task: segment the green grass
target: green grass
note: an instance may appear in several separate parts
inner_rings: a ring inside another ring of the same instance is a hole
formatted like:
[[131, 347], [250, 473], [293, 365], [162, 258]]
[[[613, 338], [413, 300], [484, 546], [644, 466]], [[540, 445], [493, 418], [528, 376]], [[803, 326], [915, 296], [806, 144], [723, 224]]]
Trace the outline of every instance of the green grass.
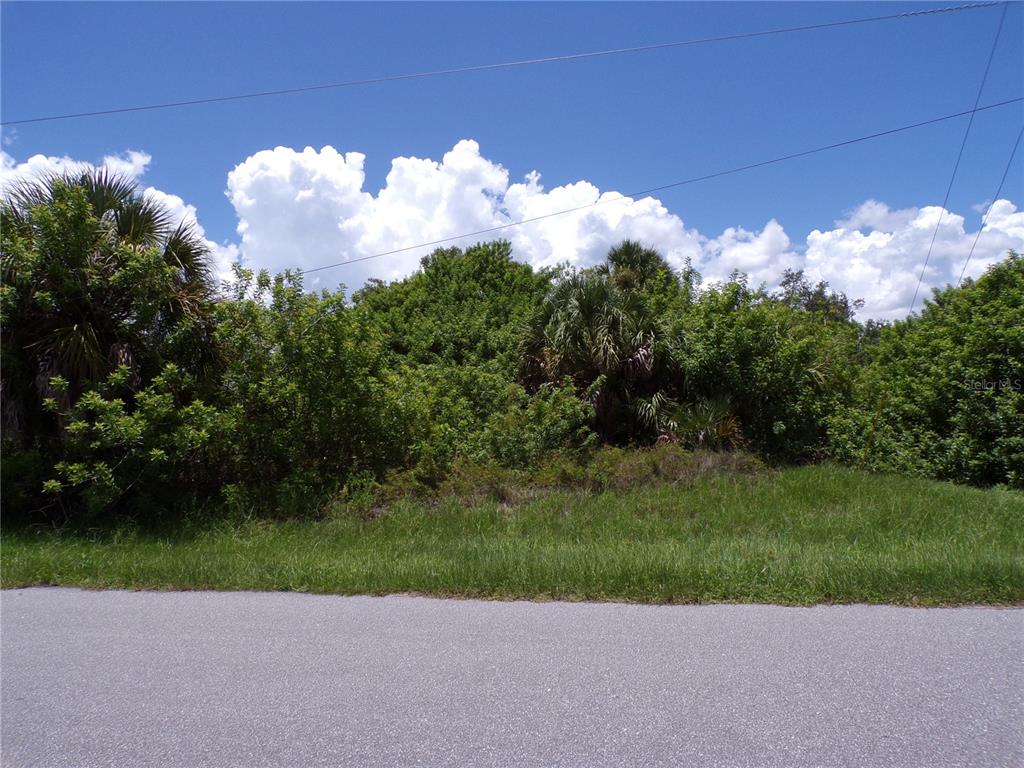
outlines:
[[767, 602], [789, 604], [848, 602], [914, 604], [1018, 604], [1024, 602], [1024, 494], [1005, 490], [980, 490], [924, 480], [869, 474], [828, 465], [784, 470], [756, 477], [712, 477], [685, 488], [666, 486], [595, 495], [561, 491], [548, 493], [511, 509], [493, 502], [463, 505], [451, 500], [434, 507], [403, 503], [373, 520], [344, 516], [320, 522], [225, 522], [163, 536], [133, 531], [87, 535], [64, 532], [5, 532], [2, 538], [2, 586], [52, 584], [98, 588], [280, 590], [349, 594], [419, 593], [486, 598], [571, 599], [658, 602]]

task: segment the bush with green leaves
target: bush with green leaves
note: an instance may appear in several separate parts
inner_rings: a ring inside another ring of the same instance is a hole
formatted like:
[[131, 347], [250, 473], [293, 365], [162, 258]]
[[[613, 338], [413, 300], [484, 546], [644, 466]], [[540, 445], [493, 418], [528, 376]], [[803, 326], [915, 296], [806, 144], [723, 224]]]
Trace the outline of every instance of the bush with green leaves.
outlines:
[[850, 305], [841, 294], [820, 309], [798, 305], [747, 286], [743, 276], [736, 276], [730, 282], [705, 288], [696, 299], [681, 307], [674, 320], [673, 353], [679, 373], [679, 399], [688, 403], [724, 402], [739, 421], [739, 429], [754, 450], [775, 461], [802, 461], [821, 457], [827, 448], [827, 419], [848, 401], [853, 375], [850, 363], [858, 345], [859, 327], [847, 317], [835, 316], [834, 304]]
[[497, 463], [506, 466], [519, 466], [545, 451], [580, 444], [588, 407], [555, 387], [532, 400], [515, 381], [518, 339], [526, 319], [542, 299], [553, 277], [549, 271], [538, 272], [512, 259], [510, 244], [502, 240], [465, 249], [438, 249], [421, 261], [421, 269], [410, 277], [390, 284], [375, 283], [354, 294], [357, 316], [380, 331], [410, 400], [415, 401], [410, 452], [416, 478], [430, 486], [442, 482], [454, 463]]
[[404, 366], [398, 374], [404, 386], [407, 400], [415, 405], [409, 412], [411, 436], [410, 463], [420, 481], [433, 487], [444, 480], [452, 466], [462, 463], [491, 464], [508, 468], [524, 467], [553, 451], [581, 451], [595, 439], [589, 427], [593, 410], [568, 386], [547, 386], [531, 396], [519, 385], [485, 367], [431, 364]]
[[724, 397], [682, 405], [672, 417], [674, 437], [679, 443], [689, 448], [711, 450], [730, 450], [744, 447], [746, 443], [738, 418], [733, 414], [731, 405]]
[[578, 397], [570, 383], [566, 382], [560, 386], [546, 385], [530, 396], [518, 386], [515, 398], [506, 408], [491, 415], [484, 427], [472, 440], [467, 454], [473, 459], [484, 462], [493, 462], [507, 468], [526, 468], [540, 464], [553, 454], [570, 455], [585, 451], [596, 443], [597, 436], [590, 428], [593, 418], [593, 408]]
[[[443, 494], [446, 487], [477, 488], [502, 499], [514, 483], [623, 487], [664, 478], [677, 483], [714, 465], [745, 471], [748, 448], [775, 462], [814, 460], [828, 455], [850, 463], [977, 484], [1024, 485], [1024, 262], [1014, 253], [977, 281], [938, 292], [919, 317], [889, 325], [853, 321], [859, 304], [798, 272], [785, 272], [778, 292], [749, 288], [743, 275], [706, 287], [689, 263], [678, 274], [655, 249], [629, 240], [611, 249], [604, 263], [588, 270], [537, 271], [514, 260], [507, 241], [437, 250], [406, 280], [368, 285], [347, 302], [343, 292], [307, 293], [298, 274], [260, 275], [238, 268], [235, 283], [216, 293], [204, 242], [126, 180], [98, 171], [11, 186], [0, 208], [4, 512], [36, 509], [62, 516], [137, 518], [218, 498], [241, 510], [306, 515], [333, 499], [374, 501], [381, 492]], [[652, 446], [654, 450], [627, 451], [613, 446]]]
[[1003, 484], [1024, 489], [1024, 260], [1012, 250], [1005, 260], [992, 266], [980, 279], [937, 291], [919, 315], [881, 329], [869, 363], [858, 374], [854, 403], [835, 414], [831, 420], [832, 455], [843, 461], [877, 469], [952, 480], [975, 485]]
[[343, 292], [305, 293], [300, 275], [286, 273], [275, 278], [238, 268], [231, 300], [219, 303], [216, 337], [224, 362], [217, 395], [219, 405], [238, 414], [227, 476], [234, 482], [230, 492], [233, 502], [254, 508], [277, 505], [285, 510], [305, 505], [361, 472], [382, 473], [389, 467], [402, 465], [408, 460], [417, 405], [405, 384], [388, 366], [384, 340], [377, 329], [365, 323], [345, 302]]
[[396, 358], [408, 363], [485, 366], [512, 381], [517, 367], [517, 343], [522, 324], [542, 298], [551, 281], [551, 272], [535, 272], [530, 266], [514, 260], [507, 240], [474, 245], [464, 251], [458, 248], [437, 249], [421, 261], [421, 269], [407, 278], [388, 284], [376, 281], [352, 295], [358, 314], [380, 329]]
[[195, 398], [193, 379], [169, 362], [147, 387], [134, 391], [130, 385], [131, 373], [127, 366], [119, 366], [99, 387], [85, 391], [66, 411], [57, 402], [67, 391], [67, 382], [56, 376], [51, 383], [57, 397], [46, 398], [45, 408], [55, 414], [62, 426], [62, 453], [43, 485], [51, 518], [114, 516], [149, 519], [167, 508], [167, 500], [187, 494], [194, 500], [207, 498], [218, 491], [221, 468], [237, 425], [234, 411], [221, 411]]
[[460, 458], [467, 459], [478, 451], [477, 441], [492, 415], [516, 406], [523, 390], [489, 365], [456, 365], [437, 362], [427, 364], [407, 363], [397, 369], [397, 377], [403, 383], [404, 397], [410, 406], [408, 412], [410, 437], [409, 462], [420, 481], [434, 487], [444, 479], [453, 463]]

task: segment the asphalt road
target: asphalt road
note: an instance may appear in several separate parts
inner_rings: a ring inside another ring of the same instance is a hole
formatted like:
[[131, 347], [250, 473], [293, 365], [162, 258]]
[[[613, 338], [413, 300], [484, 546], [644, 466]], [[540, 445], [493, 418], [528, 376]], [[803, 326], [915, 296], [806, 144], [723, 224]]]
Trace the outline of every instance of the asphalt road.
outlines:
[[1024, 766], [1024, 610], [865, 607], [678, 606], [456, 601], [406, 597], [333, 597], [275, 593], [139, 593], [32, 589], [0, 592], [0, 756], [5, 766], [392, 766]]

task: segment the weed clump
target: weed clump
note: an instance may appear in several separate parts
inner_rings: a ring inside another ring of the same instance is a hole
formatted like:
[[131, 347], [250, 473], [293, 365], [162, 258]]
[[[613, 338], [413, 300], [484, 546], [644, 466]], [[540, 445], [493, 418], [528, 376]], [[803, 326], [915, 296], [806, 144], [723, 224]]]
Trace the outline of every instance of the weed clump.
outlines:
[[350, 482], [328, 505], [333, 515], [354, 514], [361, 517], [376, 517], [405, 502], [434, 506], [453, 501], [469, 506], [484, 502], [495, 503], [505, 508], [515, 508], [548, 493], [560, 491], [576, 491], [584, 494], [623, 493], [637, 489], [670, 485], [689, 488], [709, 476], [749, 477], [766, 471], [765, 465], [752, 454], [736, 451], [687, 450], [675, 444], [667, 443], [648, 448], [601, 447], [585, 455], [556, 454], [532, 469], [512, 469], [492, 463], [454, 463], [444, 479], [437, 483], [427, 483], [414, 469], [390, 473], [382, 482], [365, 477], [357, 483]]

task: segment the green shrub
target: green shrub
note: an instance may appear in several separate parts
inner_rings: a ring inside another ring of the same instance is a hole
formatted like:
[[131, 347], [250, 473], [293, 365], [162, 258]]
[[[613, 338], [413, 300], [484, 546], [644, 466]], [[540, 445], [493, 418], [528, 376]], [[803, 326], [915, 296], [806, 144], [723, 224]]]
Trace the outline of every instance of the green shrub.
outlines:
[[543, 488], [566, 488], [583, 487], [586, 476], [585, 463], [588, 457], [586, 453], [572, 451], [570, 452], [558, 452], [549, 454], [541, 464], [533, 468], [531, 474], [531, 481], [536, 485]]
[[1003, 484], [1024, 488], [1024, 290], [1024, 261], [1012, 250], [1006, 260], [993, 266], [978, 281], [967, 280], [961, 288], [946, 287], [926, 302], [922, 314], [882, 329], [870, 362], [859, 372], [854, 402], [831, 417], [831, 448], [836, 459], [877, 469], [932, 477], [977, 485]]
[[597, 436], [588, 428], [593, 419], [593, 407], [577, 397], [571, 385], [567, 382], [561, 386], [544, 386], [531, 397], [517, 387], [516, 398], [506, 408], [493, 414], [475, 439], [469, 452], [477, 461], [492, 461], [504, 467], [521, 468], [537, 465], [554, 452], [582, 451], [594, 444]]
[[[67, 411], [60, 409], [54, 397], [46, 405], [57, 414], [63, 430], [62, 453], [42, 488], [65, 518], [77, 513], [94, 518], [102, 514], [151, 517], [170, 508], [185, 494], [193, 500], [215, 492], [229, 437], [236, 425], [234, 412], [223, 412], [192, 397], [192, 381], [169, 363], [147, 388], [131, 393], [126, 386], [131, 372], [124, 366], [112, 373], [100, 388], [86, 391]], [[66, 382], [56, 378], [52, 384], [58, 395], [66, 391]], [[127, 391], [127, 401], [118, 395]]]
[[703, 449], [716, 451], [743, 448], [746, 443], [742, 433], [739, 421], [732, 413], [728, 402], [723, 397], [682, 406], [673, 417], [675, 437], [685, 446], [696, 449]]
[[233, 300], [220, 304], [216, 336], [225, 362], [217, 393], [222, 406], [237, 411], [237, 431], [233, 437], [230, 464], [233, 502], [252, 507], [305, 505], [344, 486], [355, 474], [368, 471], [379, 476], [391, 467], [405, 466], [409, 459], [420, 402], [388, 366], [383, 340], [375, 329], [360, 321], [339, 292], [318, 295], [304, 292], [300, 277], [286, 273], [272, 280], [265, 272], [255, 278], [251, 272], [239, 269]]
[[801, 461], [819, 458], [827, 451], [827, 419], [849, 400], [853, 374], [852, 360], [857, 347], [858, 327], [846, 318], [836, 319], [833, 312], [813, 311], [747, 287], [742, 278], [703, 291], [697, 299], [681, 309], [675, 320], [673, 353], [681, 375], [679, 399], [691, 403], [727, 401], [732, 414], [739, 420], [739, 430], [755, 451], [775, 461]]
[[517, 367], [516, 347], [521, 324], [542, 298], [550, 282], [550, 272], [534, 272], [531, 266], [514, 261], [508, 241], [496, 241], [477, 245], [463, 251], [458, 248], [437, 249], [421, 261], [421, 270], [407, 278], [388, 284], [376, 281], [353, 295], [357, 311], [363, 320], [380, 329], [394, 358], [408, 364], [436, 364], [477, 367], [490, 364], [489, 369], [511, 382]]
[[407, 415], [411, 440], [410, 461], [424, 482], [435, 487], [443, 479], [452, 463], [458, 458], [479, 461], [489, 460], [485, 451], [481, 451], [480, 436], [490, 419], [495, 413], [520, 406], [523, 396], [522, 389], [495, 370], [493, 365], [469, 365], [457, 366], [444, 363], [406, 364], [396, 372], [404, 390], [403, 398], [411, 405]]
[[236, 281], [216, 296], [203, 241], [140, 195], [132, 182], [99, 173], [53, 179], [6, 194], [0, 213], [4, 515], [28, 519], [43, 510], [53, 519], [149, 519], [165, 509], [210, 509], [213, 500], [242, 515], [372, 514], [406, 499], [489, 499], [508, 505], [548, 487], [619, 491], [648, 484], [689, 483], [707, 474], [745, 474], [762, 470], [747, 449], [772, 462], [800, 462], [829, 457], [870, 467], [982, 485], [1024, 486], [1024, 262], [1014, 253], [975, 282], [937, 292], [919, 316], [888, 326], [852, 321], [859, 304], [788, 271], [777, 293], [748, 287], [742, 275], [704, 289], [690, 265], [677, 275], [655, 249], [629, 241], [611, 250], [605, 264], [580, 271], [537, 271], [514, 261], [507, 241], [436, 251], [406, 280], [371, 284], [346, 303], [344, 292], [306, 293], [299, 275], [260, 276], [239, 268]]

